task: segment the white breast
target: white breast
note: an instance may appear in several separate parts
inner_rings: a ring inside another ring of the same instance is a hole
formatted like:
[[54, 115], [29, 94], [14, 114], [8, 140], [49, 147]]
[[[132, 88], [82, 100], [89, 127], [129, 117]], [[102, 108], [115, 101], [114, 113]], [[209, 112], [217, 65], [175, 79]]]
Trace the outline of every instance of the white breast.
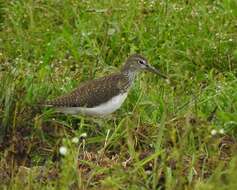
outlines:
[[120, 107], [125, 100], [127, 96], [127, 93], [122, 93], [124, 94], [120, 94], [114, 97], [108, 101], [97, 106], [92, 108], [80, 107], [59, 107], [55, 109], [58, 111], [67, 114], [73, 114], [71, 115], [79, 114], [83, 114], [93, 116], [104, 116], [114, 112], [116, 110]]

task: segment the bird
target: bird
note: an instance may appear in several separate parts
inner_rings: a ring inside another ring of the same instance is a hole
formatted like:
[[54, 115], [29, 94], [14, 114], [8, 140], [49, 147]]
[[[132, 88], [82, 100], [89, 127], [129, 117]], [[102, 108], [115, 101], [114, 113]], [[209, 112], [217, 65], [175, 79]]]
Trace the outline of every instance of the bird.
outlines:
[[102, 117], [106, 116], [114, 112], [121, 107], [125, 100], [137, 74], [141, 71], [148, 71], [157, 74], [163, 78], [167, 78], [167, 76], [163, 74], [156, 68], [149, 64], [146, 58], [139, 54], [134, 54], [129, 56], [126, 60], [124, 64], [119, 71], [103, 77], [92, 80], [87, 81], [78, 86], [77, 88], [70, 92], [64, 95], [58, 97], [52, 100], [46, 101], [45, 105], [49, 107], [53, 107], [56, 111], [65, 114], [77, 115], [78, 114], [89, 116]]

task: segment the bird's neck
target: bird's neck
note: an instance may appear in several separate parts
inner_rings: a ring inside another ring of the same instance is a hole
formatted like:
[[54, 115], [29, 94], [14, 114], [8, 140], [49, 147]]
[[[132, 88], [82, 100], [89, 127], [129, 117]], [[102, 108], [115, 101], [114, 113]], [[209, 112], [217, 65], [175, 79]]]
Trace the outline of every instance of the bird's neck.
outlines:
[[122, 73], [124, 75], [129, 79], [129, 82], [131, 85], [134, 80], [137, 74], [137, 71], [135, 70], [123, 70]]

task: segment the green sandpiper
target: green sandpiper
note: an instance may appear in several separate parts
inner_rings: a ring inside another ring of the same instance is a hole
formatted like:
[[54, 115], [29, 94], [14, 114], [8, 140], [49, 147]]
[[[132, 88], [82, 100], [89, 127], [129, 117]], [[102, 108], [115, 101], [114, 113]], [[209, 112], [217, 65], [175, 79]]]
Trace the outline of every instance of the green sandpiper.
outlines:
[[53, 100], [50, 100], [45, 103], [45, 105], [50, 107], [54, 107], [56, 111], [66, 114], [70, 114], [74, 115], [79, 114], [93, 116], [105, 116], [110, 114], [119, 109], [125, 100], [128, 94], [130, 88], [138, 72], [144, 70], [152, 72], [159, 75], [164, 78], [168, 78], [163, 74], [159, 70], [148, 64], [148, 60], [139, 54], [135, 54], [128, 57], [125, 63], [122, 67], [120, 71], [94, 80], [87, 81], [71, 92], [65, 95], [59, 97]]

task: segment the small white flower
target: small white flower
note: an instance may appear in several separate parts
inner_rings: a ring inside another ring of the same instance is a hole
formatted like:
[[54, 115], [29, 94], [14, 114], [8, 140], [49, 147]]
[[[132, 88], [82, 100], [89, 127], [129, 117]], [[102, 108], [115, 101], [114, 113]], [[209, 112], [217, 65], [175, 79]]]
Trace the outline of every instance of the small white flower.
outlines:
[[220, 134], [224, 134], [225, 133], [224, 129], [220, 129], [219, 132]]
[[79, 136], [82, 138], [86, 138], [87, 137], [87, 133], [83, 133]]
[[232, 42], [234, 40], [231, 38], [230, 37], [229, 42]]
[[214, 129], [211, 130], [211, 135], [213, 135], [213, 136], [217, 134], [217, 131]]
[[73, 139], [72, 137], [72, 142], [76, 144], [79, 142], [79, 138], [78, 137], [74, 137]]
[[61, 146], [59, 149], [59, 153], [62, 155], [66, 155], [67, 153], [67, 148], [65, 146]]
[[110, 30], [109, 28], [107, 34], [109, 35], [113, 35], [116, 31], [114, 28], [110, 28]]
[[167, 79], [164, 81], [168, 84], [170, 84], [171, 83], [169, 79]]

